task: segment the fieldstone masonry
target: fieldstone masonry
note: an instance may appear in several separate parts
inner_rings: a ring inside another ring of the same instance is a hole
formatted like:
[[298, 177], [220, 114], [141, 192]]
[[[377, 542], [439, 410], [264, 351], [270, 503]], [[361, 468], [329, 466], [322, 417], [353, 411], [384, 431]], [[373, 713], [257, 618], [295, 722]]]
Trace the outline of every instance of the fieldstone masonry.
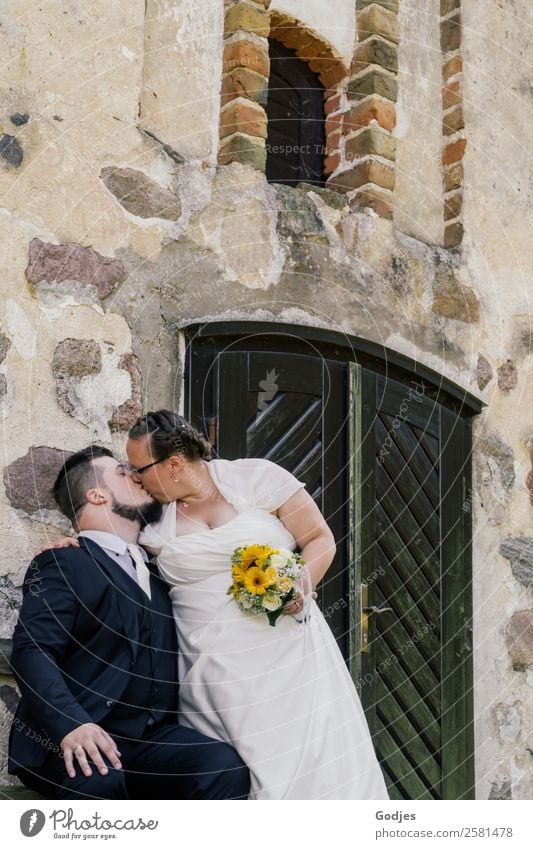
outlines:
[[141, 172], [131, 168], [123, 168], [105, 167], [101, 173], [101, 179], [109, 190], [129, 213], [142, 218], [160, 218], [167, 219], [172, 221], [178, 219], [181, 213], [181, 206], [179, 200], [174, 193], [156, 183]]
[[38, 518], [41, 511], [52, 511], [57, 510], [52, 491], [52, 486], [61, 466], [68, 456], [70, 452], [44, 446], [30, 447], [26, 454], [5, 467], [3, 477], [5, 492], [10, 504], [15, 510], [19, 510], [30, 516], [34, 516]]
[[112, 293], [117, 283], [124, 275], [124, 267], [120, 261], [103, 256], [92, 248], [87, 248], [75, 243], [58, 245], [43, 242], [36, 238], [31, 241], [29, 248], [29, 263], [26, 270], [26, 276], [29, 283], [37, 288], [45, 284], [62, 284], [67, 281], [75, 281], [94, 288], [99, 299], [103, 299]]
[[52, 361], [52, 371], [56, 384], [57, 396], [59, 405], [66, 413], [75, 414], [76, 405], [73, 395], [74, 395], [76, 383], [83, 378], [100, 372], [102, 367], [101, 351], [97, 343], [90, 341], [66, 339], [57, 346]]
[[493, 378], [493, 370], [487, 358], [480, 354], [479, 354], [477, 363], [476, 374], [477, 385], [482, 392]]

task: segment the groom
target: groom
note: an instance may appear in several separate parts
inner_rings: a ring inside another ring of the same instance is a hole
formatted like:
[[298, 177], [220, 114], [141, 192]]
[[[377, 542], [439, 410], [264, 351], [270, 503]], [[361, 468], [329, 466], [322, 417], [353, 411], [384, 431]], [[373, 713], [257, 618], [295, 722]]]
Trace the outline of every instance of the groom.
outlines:
[[9, 771], [46, 798], [153, 799], [247, 798], [250, 774], [237, 753], [229, 746], [177, 723], [177, 648], [174, 622], [167, 587], [145, 562], [142, 550], [135, 545], [141, 526], [158, 519], [160, 508], [106, 448], [91, 446], [72, 455], [63, 466], [54, 485], [55, 500], [78, 532], [79, 546], [44, 551], [33, 560], [25, 576], [23, 604], [13, 638], [12, 668], [22, 695], [10, 732]]

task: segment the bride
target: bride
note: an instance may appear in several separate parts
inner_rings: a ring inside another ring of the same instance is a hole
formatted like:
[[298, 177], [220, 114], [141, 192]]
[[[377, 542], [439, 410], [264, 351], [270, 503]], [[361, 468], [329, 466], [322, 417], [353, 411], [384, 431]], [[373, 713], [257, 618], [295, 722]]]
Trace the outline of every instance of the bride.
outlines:
[[[183, 418], [171, 411], [156, 411], [141, 417], [131, 429], [126, 449], [131, 473], [154, 498], [165, 504], [160, 521], [145, 528], [138, 541], [157, 557], [159, 573], [169, 585], [179, 643], [180, 723], [233, 745], [250, 768], [252, 799], [389, 799], [385, 782], [375, 753], [360, 700], [331, 631], [314, 600], [316, 587], [334, 558], [336, 544], [325, 520], [302, 482], [276, 463], [261, 458], [211, 459], [209, 442]], [[271, 628], [266, 617], [241, 611], [227, 590], [231, 582], [231, 555], [235, 547], [258, 543], [294, 550], [298, 546], [307, 565], [313, 592], [304, 586]]]

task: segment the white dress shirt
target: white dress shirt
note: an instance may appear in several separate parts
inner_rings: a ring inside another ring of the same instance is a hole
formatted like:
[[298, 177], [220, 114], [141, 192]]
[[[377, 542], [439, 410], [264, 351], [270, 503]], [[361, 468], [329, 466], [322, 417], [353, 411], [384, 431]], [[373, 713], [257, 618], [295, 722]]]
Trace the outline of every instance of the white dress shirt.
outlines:
[[[77, 535], [80, 537], [87, 537], [104, 549], [107, 555], [113, 560], [137, 583], [139, 583], [135, 565], [127, 549], [128, 544], [125, 540], [118, 536], [109, 532], [90, 530], [83, 530]], [[141, 553], [145, 562], [147, 562], [148, 558], [143, 548], [139, 547]]]

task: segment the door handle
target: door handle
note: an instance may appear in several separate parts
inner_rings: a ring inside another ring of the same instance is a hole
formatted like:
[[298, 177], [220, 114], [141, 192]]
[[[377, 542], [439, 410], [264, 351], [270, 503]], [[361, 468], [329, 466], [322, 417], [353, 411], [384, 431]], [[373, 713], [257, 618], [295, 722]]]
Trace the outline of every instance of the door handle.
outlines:
[[379, 607], [375, 605], [368, 605], [368, 585], [361, 583], [360, 588], [360, 652], [369, 652], [368, 621], [370, 614], [383, 613], [394, 610], [390, 607]]

